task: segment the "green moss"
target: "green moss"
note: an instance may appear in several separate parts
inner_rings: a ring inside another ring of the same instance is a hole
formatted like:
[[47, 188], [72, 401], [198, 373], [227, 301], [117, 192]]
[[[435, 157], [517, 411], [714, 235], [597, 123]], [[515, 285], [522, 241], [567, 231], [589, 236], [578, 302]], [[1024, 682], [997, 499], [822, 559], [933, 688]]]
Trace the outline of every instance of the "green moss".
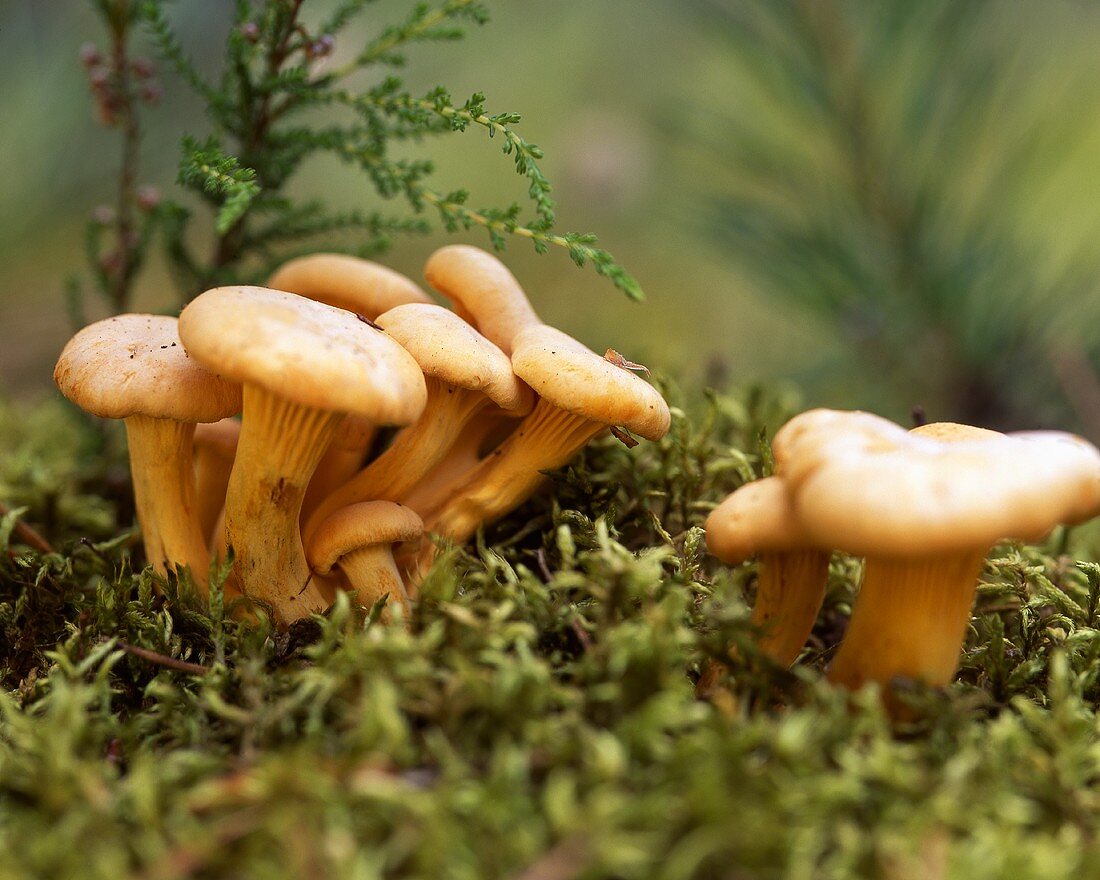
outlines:
[[[29, 411], [0, 410], [0, 489], [62, 552], [44, 557], [15, 544], [0, 554], [0, 842], [3, 877], [511, 877], [727, 878], [732, 877], [1089, 877], [1100, 865], [1100, 730], [1093, 712], [1100, 695], [1100, 569], [1073, 562], [1095, 557], [1087, 535], [1056, 535], [1049, 548], [1001, 547], [987, 567], [958, 682], [946, 693], [912, 693], [926, 711], [921, 723], [893, 732], [870, 692], [851, 699], [823, 684], [818, 671], [843, 630], [856, 566], [837, 560], [825, 609], [804, 661], [790, 673], [772, 667], [752, 649], [745, 596], [754, 587], [751, 565], [727, 571], [705, 555], [699, 526], [710, 505], [764, 466], [760, 439], [793, 405], [757, 391], [712, 400], [687, 417], [678, 411], [670, 438], [629, 451], [612, 440], [598, 442], [542, 496], [487, 533], [475, 551], [450, 550], [435, 567], [408, 622], [365, 620], [346, 603], [285, 635], [227, 620], [218, 598], [205, 609], [184, 583], [159, 584], [141, 568], [119, 479], [119, 448], [52, 403]], [[716, 700], [696, 700], [693, 680], [731, 641], [740, 647]], [[135, 655], [133, 647], [210, 668], [192, 675]]]

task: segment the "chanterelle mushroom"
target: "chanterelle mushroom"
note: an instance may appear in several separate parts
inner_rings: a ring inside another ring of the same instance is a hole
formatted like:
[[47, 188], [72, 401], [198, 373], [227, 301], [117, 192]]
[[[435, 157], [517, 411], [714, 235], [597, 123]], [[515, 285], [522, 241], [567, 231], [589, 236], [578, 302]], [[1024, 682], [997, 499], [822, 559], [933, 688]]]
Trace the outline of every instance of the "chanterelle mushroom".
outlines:
[[[511, 355], [513, 339], [520, 330], [542, 323], [514, 275], [497, 257], [476, 247], [464, 245], [449, 245], [434, 252], [425, 265], [425, 278], [433, 288], [449, 300], [455, 312], [507, 355]], [[437, 510], [457, 489], [466, 475], [483, 455], [497, 446], [515, 425], [508, 426], [510, 416], [496, 408], [490, 408], [475, 415], [444, 459], [403, 501], [424, 515]]]
[[335, 566], [339, 566], [363, 605], [369, 607], [386, 595], [405, 605], [408, 600], [402, 578], [393, 558], [393, 546], [399, 542], [418, 540], [423, 530], [423, 524], [419, 516], [408, 508], [388, 501], [368, 501], [354, 504], [336, 511], [320, 525], [308, 546], [308, 558], [313, 569], [323, 575], [329, 575]]
[[502, 262], [490, 253], [469, 245], [450, 245], [433, 252], [425, 266], [425, 276], [431, 286], [452, 302], [456, 312], [507, 355], [513, 354], [513, 341], [520, 331], [542, 323], [515, 277]]
[[751, 622], [760, 629], [759, 643], [764, 653], [783, 666], [793, 663], [807, 640], [821, 606], [826, 586], [830, 553], [814, 544], [801, 526], [793, 510], [786, 486], [780, 477], [772, 476], [751, 482], [736, 490], [711, 512], [706, 521], [706, 540], [709, 551], [726, 563], [737, 564], [754, 555], [758, 557], [757, 592]]
[[912, 434], [887, 421], [867, 414], [816, 410], [795, 418], [776, 435], [787, 444], [784, 473], [799, 520], [816, 543], [866, 557], [863, 583], [846, 637], [828, 673], [832, 680], [854, 689], [871, 680], [884, 684], [899, 676], [937, 686], [947, 684], [955, 672], [980, 569], [991, 546], [1000, 539], [1038, 540], [1056, 524], [1080, 522], [1100, 513], [1100, 452], [1079, 438], [1063, 433], [1043, 432], [959, 438], [960, 432], [938, 429]]
[[206, 584], [209, 555], [199, 520], [192, 463], [192, 439], [196, 422], [215, 422], [241, 410], [241, 387], [208, 370], [189, 356], [181, 343], [175, 318], [155, 315], [128, 314], [102, 320], [79, 331], [64, 348], [55, 367], [54, 380], [64, 395], [83, 409], [100, 417], [124, 420], [127, 432], [136, 506], [148, 561], [163, 573], [168, 567], [189, 566], [195, 583]]
[[[269, 279], [267, 287], [293, 293], [336, 307], [348, 310], [371, 321], [395, 306], [411, 303], [432, 303], [431, 298], [411, 279], [383, 265], [349, 255], [330, 253], [317, 253], [293, 259], [283, 264]], [[361, 467], [375, 434], [370, 423], [353, 416], [348, 416], [318, 464], [303, 501], [303, 516], [308, 518], [325, 497], [352, 477]]]
[[510, 361], [499, 349], [453, 313], [437, 305], [411, 304], [396, 307], [380, 316], [377, 323], [412, 355], [425, 375], [428, 401], [418, 422], [400, 432], [390, 447], [374, 462], [324, 499], [309, 519], [305, 534], [308, 541], [318, 523], [340, 508], [359, 501], [376, 500], [397, 501], [444, 457], [465, 425], [479, 412], [491, 407], [520, 416], [531, 410], [535, 398], [530, 389], [515, 377]]
[[229, 287], [206, 291], [185, 308], [180, 319], [180, 336], [195, 359], [243, 383], [242, 428], [226, 498], [225, 524], [227, 540], [236, 555], [234, 573], [246, 595], [267, 602], [281, 625], [324, 609], [331, 599], [310, 574], [299, 532], [299, 510], [308, 480], [344, 415], [352, 412], [380, 424], [409, 424], [422, 412], [426, 396], [421, 371], [412, 358], [385, 334], [357, 320], [353, 314], [293, 294], [256, 287]]
[[469, 473], [447, 503], [426, 522], [426, 528], [460, 543], [470, 538], [481, 524], [500, 518], [528, 498], [545, 480], [543, 472], [563, 466], [597, 434], [612, 426], [622, 427], [647, 439], [658, 440], [669, 430], [670, 412], [660, 393], [637, 375], [612, 364], [566, 334], [545, 325], [533, 325], [520, 332], [513, 341], [512, 363], [515, 374], [529, 385], [539, 397], [534, 409], [495, 451]]
[[318, 253], [293, 259], [282, 265], [267, 281], [269, 288], [295, 293], [310, 299], [359, 314], [371, 320], [393, 307], [406, 303], [432, 303], [431, 298], [413, 281], [400, 273], [374, 262], [348, 255], [329, 253]]

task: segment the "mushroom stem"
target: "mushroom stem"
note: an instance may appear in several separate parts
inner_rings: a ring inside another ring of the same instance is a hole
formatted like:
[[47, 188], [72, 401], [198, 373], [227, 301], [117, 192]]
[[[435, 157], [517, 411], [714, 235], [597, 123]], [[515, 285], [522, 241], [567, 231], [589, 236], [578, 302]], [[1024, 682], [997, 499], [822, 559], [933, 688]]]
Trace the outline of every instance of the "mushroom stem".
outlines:
[[369, 442], [354, 448], [347, 448], [332, 444], [325, 453], [311, 478], [303, 504], [302, 514], [303, 520], [308, 521], [315, 509], [331, 494], [337, 491], [355, 477], [362, 468], [369, 450]]
[[[563, 466], [594, 437], [606, 429], [605, 424], [562, 409], [540, 398], [533, 410], [499, 448], [471, 470], [439, 512], [430, 513], [431, 522], [425, 522], [425, 528], [458, 543], [467, 541], [483, 523], [490, 522], [510, 512], [532, 495], [547, 478], [543, 472]], [[423, 562], [428, 562], [434, 554], [434, 546], [428, 545]]]
[[828, 673], [829, 680], [854, 691], [872, 680], [885, 686], [898, 677], [913, 679], [934, 687], [947, 686], [956, 670], [985, 553], [970, 551], [926, 559], [868, 557], [864, 567], [863, 581], [845, 637]]
[[338, 564], [347, 578], [352, 590], [356, 592], [359, 603], [368, 608], [374, 605], [379, 599], [388, 594], [391, 600], [407, 605], [409, 600], [401, 575], [394, 560], [391, 544], [364, 547], [348, 553], [341, 558]]
[[453, 494], [466, 475], [506, 439], [520, 423], [521, 419], [510, 414], [502, 413], [494, 408], [488, 411], [481, 411], [465, 426], [443, 459], [408, 492], [403, 495], [400, 501], [424, 517], [439, 509]]
[[751, 620], [760, 631], [758, 642], [763, 653], [782, 666], [790, 666], [797, 658], [809, 636], [823, 600], [828, 576], [829, 554], [815, 550], [778, 553], [763, 553], [759, 556], [757, 593]]
[[201, 532], [207, 542], [211, 542], [222, 516], [226, 492], [232, 468], [235, 451], [235, 439], [232, 443], [226, 442], [193, 442], [194, 457], [195, 491]]
[[484, 393], [455, 387], [429, 376], [425, 378], [427, 401], [423, 414], [415, 423], [399, 432], [388, 449], [352, 479], [326, 497], [310, 515], [304, 533], [307, 544], [323, 520], [336, 511], [351, 504], [371, 500], [397, 501], [408, 492], [436, 465], [442, 461], [465, 425], [491, 401]]
[[158, 572], [164, 573], [170, 568], [186, 566], [190, 568], [193, 581], [205, 594], [210, 557], [199, 525], [192, 460], [193, 424], [133, 414], [125, 419], [135, 502], [147, 559]]
[[307, 564], [299, 530], [300, 507], [311, 476], [344, 415], [291, 402], [254, 385], [245, 384], [243, 395], [243, 420], [237, 453], [226, 496], [225, 529], [227, 542], [235, 551], [234, 575], [246, 596], [269, 603], [279, 624], [284, 625], [325, 609], [332, 601], [323, 585], [313, 578]]

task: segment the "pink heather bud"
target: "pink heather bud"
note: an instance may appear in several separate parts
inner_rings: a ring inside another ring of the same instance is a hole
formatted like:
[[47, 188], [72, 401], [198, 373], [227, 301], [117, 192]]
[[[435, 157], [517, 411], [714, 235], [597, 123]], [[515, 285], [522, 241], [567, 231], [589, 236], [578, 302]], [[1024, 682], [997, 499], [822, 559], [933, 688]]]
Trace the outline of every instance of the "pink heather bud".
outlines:
[[89, 71], [89, 82], [92, 90], [98, 92], [106, 89], [110, 81], [110, 72], [105, 66], [94, 66]]
[[157, 207], [162, 199], [162, 195], [160, 191], [157, 187], [148, 185], [139, 187], [136, 194], [136, 202], [139, 210], [146, 212], [150, 211]]
[[91, 216], [93, 221], [100, 226], [108, 226], [114, 222], [116, 214], [114, 210], [110, 205], [102, 204], [93, 209]]
[[117, 274], [121, 267], [122, 263], [122, 258], [118, 251], [110, 251], [99, 256], [97, 263], [100, 269], [107, 274], [112, 275]]
[[131, 68], [135, 76], [139, 79], [147, 79], [153, 76], [157, 70], [151, 59], [142, 56], [133, 59], [131, 62]]
[[253, 22], [246, 22], [240, 26], [240, 32], [246, 41], [254, 43], [259, 39], [260, 33], [259, 26]]
[[159, 84], [154, 81], [148, 81], [140, 85], [138, 93], [142, 100], [149, 104], [154, 104], [158, 102], [162, 96], [162, 90]]
[[320, 58], [328, 56], [333, 50], [335, 46], [335, 41], [333, 35], [325, 34], [310, 43], [306, 50], [307, 55], [312, 58]]
[[79, 58], [82, 65], [86, 68], [91, 68], [101, 63], [102, 56], [97, 46], [93, 43], [87, 42], [82, 45], [79, 50]]

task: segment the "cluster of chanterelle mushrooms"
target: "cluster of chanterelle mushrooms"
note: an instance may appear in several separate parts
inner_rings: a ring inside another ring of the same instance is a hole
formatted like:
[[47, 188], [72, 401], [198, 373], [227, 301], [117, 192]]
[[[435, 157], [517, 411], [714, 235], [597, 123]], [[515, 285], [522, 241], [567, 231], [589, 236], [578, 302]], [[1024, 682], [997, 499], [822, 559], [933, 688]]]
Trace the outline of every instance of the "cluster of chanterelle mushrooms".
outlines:
[[[838, 550], [864, 559], [862, 583], [848, 629], [827, 673], [831, 680], [853, 690], [870, 681], [885, 686], [900, 677], [939, 687], [950, 682], [956, 670], [978, 580], [988, 551], [1000, 540], [1040, 541], [1056, 524], [1075, 524], [1100, 515], [1100, 451], [1074, 435], [1055, 432], [1006, 434], [964, 425], [937, 422], [908, 431], [868, 413], [813, 410], [795, 417], [776, 433], [773, 444], [776, 474], [741, 486], [712, 512], [706, 523], [708, 549], [731, 565], [758, 556], [757, 594], [753, 614], [763, 652], [785, 667], [794, 662], [805, 644], [823, 600], [831, 552]], [[904, 709], [887, 694], [896, 711]]]
[[[320, 253], [288, 262], [269, 279], [267, 287], [222, 287], [200, 294], [175, 317], [124, 314], [85, 327], [67, 344], [55, 368], [55, 380], [66, 397], [96, 416], [125, 420], [137, 511], [148, 561], [162, 572], [186, 566], [199, 589], [205, 587], [211, 559], [233, 549], [234, 561], [227, 592], [265, 606], [280, 627], [329, 607], [339, 589], [351, 590], [367, 606], [386, 596], [406, 603], [436, 551], [428, 532], [459, 543], [525, 501], [542, 483], [545, 471], [562, 466], [591, 440], [611, 428], [658, 440], [668, 430], [670, 414], [662, 395], [632, 371], [632, 364], [610, 349], [604, 358], [539, 319], [512, 273], [491, 254], [469, 246], [449, 246], [432, 254], [424, 271], [429, 284], [453, 305], [453, 312], [437, 304], [411, 280], [378, 264], [346, 256]], [[385, 450], [371, 458], [381, 426], [400, 428]]]

